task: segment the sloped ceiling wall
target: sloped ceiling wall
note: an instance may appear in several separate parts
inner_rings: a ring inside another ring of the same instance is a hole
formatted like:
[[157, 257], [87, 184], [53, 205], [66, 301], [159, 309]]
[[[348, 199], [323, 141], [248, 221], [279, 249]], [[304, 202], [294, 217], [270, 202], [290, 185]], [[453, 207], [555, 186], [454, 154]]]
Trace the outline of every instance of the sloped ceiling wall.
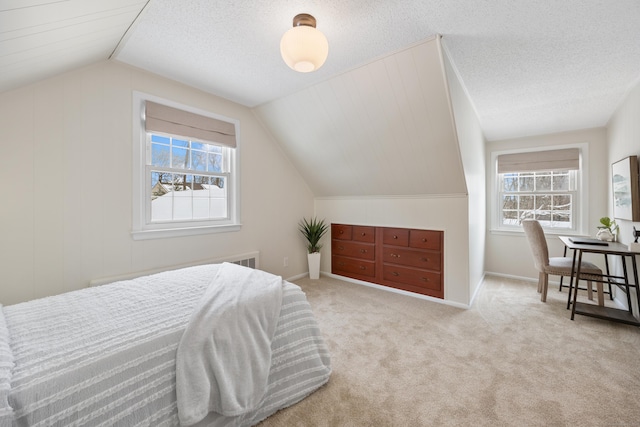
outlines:
[[441, 195], [466, 194], [465, 180], [448, 93], [444, 71], [440, 38], [434, 38], [345, 73], [304, 90], [258, 107], [253, 111], [281, 144], [284, 150], [303, 176], [316, 197]]

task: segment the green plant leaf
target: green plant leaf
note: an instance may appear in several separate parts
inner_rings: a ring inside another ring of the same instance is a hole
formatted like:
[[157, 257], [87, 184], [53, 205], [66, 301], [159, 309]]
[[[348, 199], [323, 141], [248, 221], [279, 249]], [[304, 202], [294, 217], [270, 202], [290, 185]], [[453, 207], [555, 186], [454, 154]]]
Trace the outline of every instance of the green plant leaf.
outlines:
[[309, 253], [319, 252], [322, 246], [319, 242], [320, 240], [328, 230], [328, 226], [325, 224], [323, 219], [319, 220], [314, 217], [309, 220], [305, 218], [302, 219], [299, 224], [299, 230], [303, 235], [307, 242], [307, 249]]

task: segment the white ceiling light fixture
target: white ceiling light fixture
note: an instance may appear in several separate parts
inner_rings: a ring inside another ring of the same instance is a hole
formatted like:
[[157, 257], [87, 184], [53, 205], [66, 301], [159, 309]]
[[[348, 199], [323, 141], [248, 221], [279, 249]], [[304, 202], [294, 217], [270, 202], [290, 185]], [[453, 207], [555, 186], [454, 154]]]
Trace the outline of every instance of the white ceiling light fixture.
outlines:
[[281, 40], [280, 47], [282, 58], [289, 67], [298, 72], [310, 72], [319, 69], [324, 63], [328, 55], [328, 42], [323, 33], [316, 29], [316, 20], [312, 15], [306, 14], [297, 14], [293, 20], [293, 28], [289, 29], [283, 36]]

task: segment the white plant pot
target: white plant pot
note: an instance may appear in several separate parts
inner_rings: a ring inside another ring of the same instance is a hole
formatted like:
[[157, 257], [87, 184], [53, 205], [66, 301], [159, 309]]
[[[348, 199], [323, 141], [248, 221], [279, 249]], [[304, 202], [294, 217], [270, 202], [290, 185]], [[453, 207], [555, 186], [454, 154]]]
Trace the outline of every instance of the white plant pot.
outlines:
[[614, 241], [614, 236], [609, 229], [604, 228], [599, 230], [597, 233], [596, 238], [602, 241], [605, 241], [610, 242]]
[[320, 266], [321, 252], [308, 253], [308, 259], [309, 275], [310, 279], [319, 279]]

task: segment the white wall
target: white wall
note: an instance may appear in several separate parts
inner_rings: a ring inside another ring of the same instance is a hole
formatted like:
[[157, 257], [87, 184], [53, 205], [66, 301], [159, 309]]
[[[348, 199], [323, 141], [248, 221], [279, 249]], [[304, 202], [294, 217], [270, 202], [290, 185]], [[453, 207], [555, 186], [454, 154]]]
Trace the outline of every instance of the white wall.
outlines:
[[[444, 277], [445, 299], [454, 302], [466, 305], [469, 303], [469, 264], [467, 198], [458, 196], [444, 197], [388, 198], [384, 197], [340, 198], [316, 198], [315, 209], [318, 218], [324, 218], [327, 223], [338, 223], [362, 225], [444, 230]], [[321, 268], [323, 272], [331, 272], [331, 250], [329, 232], [323, 241]]]
[[[637, 84], [630, 92], [610, 120], [607, 126], [608, 152], [606, 156], [608, 164], [607, 172], [604, 176], [606, 177], [607, 183], [611, 182], [611, 164], [626, 157], [633, 155], [640, 156], [640, 84]], [[623, 243], [627, 244], [633, 241], [633, 226], [640, 230], [640, 223], [635, 223], [631, 221], [615, 219], [620, 227], [618, 234], [619, 241]], [[613, 217], [612, 193], [610, 184], [607, 188], [608, 193], [608, 216]], [[639, 313], [636, 301], [635, 292], [632, 297], [634, 313]], [[625, 298], [623, 294], [620, 299], [622, 303], [626, 306]], [[617, 300], [621, 295], [616, 295]]]
[[[635, 86], [610, 120], [607, 127], [608, 151], [607, 153], [608, 165], [629, 156], [633, 155], [640, 156], [640, 84]], [[629, 221], [621, 220], [615, 220], [620, 225], [619, 240], [624, 243], [633, 242], [632, 229], [634, 225], [640, 230], [640, 224]], [[613, 208], [612, 201], [611, 186], [608, 186], [608, 215], [613, 218]], [[611, 180], [611, 169], [609, 165], [607, 172], [608, 182]]]
[[459, 76], [448, 57], [444, 54], [444, 61], [451, 99], [451, 103], [454, 113], [459, 145], [468, 193], [469, 259], [470, 295], [472, 299], [481, 284], [484, 275], [485, 267], [486, 206], [487, 195], [486, 197], [485, 139], [475, 110]]
[[[509, 140], [495, 141], [487, 143], [487, 171], [490, 171], [491, 152], [509, 149], [539, 147], [551, 147], [561, 145], [579, 143], [587, 143], [589, 152], [588, 202], [587, 222], [591, 236], [595, 236], [600, 217], [607, 215], [609, 203], [607, 197], [609, 183], [607, 171], [609, 167], [607, 159], [606, 129], [602, 128], [538, 136]], [[492, 232], [490, 222], [491, 208], [489, 200], [487, 206], [487, 221], [486, 272], [537, 280], [538, 274], [534, 266], [529, 246], [523, 233]], [[564, 247], [558, 238], [546, 232], [550, 256], [562, 256]], [[487, 173], [487, 194], [490, 195], [491, 175]], [[601, 265], [601, 256], [591, 260]]]
[[[445, 300], [465, 305], [469, 304], [484, 275], [485, 217], [486, 206], [485, 184], [484, 138], [475, 111], [454, 70], [438, 44], [435, 59], [442, 68], [447, 98], [445, 103], [449, 114], [455, 124], [454, 141], [455, 146], [449, 147], [449, 151], [454, 152], [457, 160], [451, 169], [458, 170], [461, 161], [464, 171], [464, 177], [468, 195], [431, 196], [363, 197], [318, 197], [315, 202], [316, 215], [330, 223], [336, 223], [444, 230], [444, 278]], [[325, 240], [321, 269], [326, 272], [331, 272], [331, 250], [329, 236]], [[439, 175], [430, 181], [433, 188], [442, 188], [444, 183], [451, 176]], [[445, 168], [451, 164], [451, 160], [442, 162]], [[437, 150], [433, 159], [439, 158]], [[409, 170], [404, 174], [411, 175]]]
[[[93, 66], [71, 72], [0, 95], [0, 134], [3, 154], [0, 158], [0, 180], [3, 184], [0, 217], [0, 303], [9, 304], [86, 287], [89, 280], [259, 250], [262, 268], [285, 277], [301, 274], [307, 271], [304, 243], [296, 228], [299, 218], [313, 214], [313, 195], [295, 169], [247, 108], [157, 76], [113, 62], [103, 62]], [[134, 90], [147, 93], [239, 120], [241, 136], [241, 231], [179, 238], [133, 241], [130, 234], [132, 226], [132, 154], [134, 141], [132, 135], [132, 94]], [[283, 268], [284, 256], [289, 257], [289, 267]]]

